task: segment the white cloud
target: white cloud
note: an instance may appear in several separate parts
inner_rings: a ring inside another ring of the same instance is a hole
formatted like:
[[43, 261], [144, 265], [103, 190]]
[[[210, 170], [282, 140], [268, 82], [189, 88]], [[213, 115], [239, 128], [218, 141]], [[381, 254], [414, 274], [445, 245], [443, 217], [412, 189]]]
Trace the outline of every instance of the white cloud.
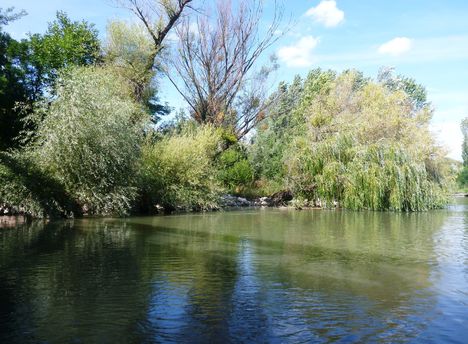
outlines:
[[412, 40], [406, 37], [397, 37], [383, 44], [378, 48], [378, 52], [381, 54], [385, 54], [394, 56], [398, 56], [403, 54], [411, 50], [413, 44]]
[[312, 65], [313, 61], [313, 51], [319, 42], [318, 38], [311, 36], [305, 36], [301, 38], [294, 44], [280, 48], [277, 53], [280, 60], [286, 63], [288, 67], [307, 67]]
[[336, 0], [323, 0], [315, 7], [310, 8], [306, 13], [306, 16], [310, 16], [317, 22], [323, 24], [327, 27], [335, 27], [344, 20], [344, 12], [337, 8]]

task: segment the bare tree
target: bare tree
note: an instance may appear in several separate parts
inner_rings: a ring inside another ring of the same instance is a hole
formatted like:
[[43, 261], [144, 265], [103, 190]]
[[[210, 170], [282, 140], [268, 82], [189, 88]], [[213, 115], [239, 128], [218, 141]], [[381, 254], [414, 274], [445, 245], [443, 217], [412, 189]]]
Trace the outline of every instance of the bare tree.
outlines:
[[266, 87], [269, 74], [276, 68], [276, 60], [271, 60], [270, 66], [257, 69], [255, 65], [261, 54], [280, 38], [279, 30], [283, 12], [276, 4], [272, 20], [264, 32], [260, 26], [263, 12], [263, 0], [239, 0], [235, 7], [228, 1], [218, 1], [213, 17], [206, 14], [198, 15], [195, 21], [186, 18], [180, 22], [176, 29], [179, 40], [178, 52], [173, 61], [175, 76], [168, 74], [169, 78], [189, 105], [192, 117], [200, 123], [207, 123], [232, 128], [238, 139], [243, 137], [262, 119], [269, 104]]

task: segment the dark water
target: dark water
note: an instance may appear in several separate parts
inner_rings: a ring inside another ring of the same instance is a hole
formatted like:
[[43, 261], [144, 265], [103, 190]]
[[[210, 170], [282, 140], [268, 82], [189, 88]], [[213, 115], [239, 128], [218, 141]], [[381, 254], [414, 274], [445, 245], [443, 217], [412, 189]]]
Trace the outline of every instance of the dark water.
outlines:
[[0, 230], [0, 343], [229, 343], [365, 342], [468, 343], [468, 202], [458, 199], [457, 204], [446, 210], [415, 214], [330, 211], [261, 210], [161, 217], [144, 217], [125, 219], [87, 219], [63, 222], [20, 224]]

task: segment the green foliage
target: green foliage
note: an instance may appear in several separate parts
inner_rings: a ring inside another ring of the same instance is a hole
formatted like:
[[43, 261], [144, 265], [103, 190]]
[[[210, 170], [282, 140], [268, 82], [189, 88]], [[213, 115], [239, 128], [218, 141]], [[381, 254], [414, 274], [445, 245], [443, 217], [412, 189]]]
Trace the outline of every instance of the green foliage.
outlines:
[[284, 83], [280, 83], [277, 91], [271, 96], [274, 101], [265, 120], [257, 127], [257, 134], [254, 138], [254, 142], [249, 152], [255, 172], [256, 179], [265, 179], [278, 181], [283, 179], [285, 172], [283, 160], [284, 153], [292, 137], [297, 124], [292, 114], [293, 110], [298, 106], [300, 96], [303, 91], [303, 80], [297, 75], [292, 84], [288, 85]]
[[161, 117], [169, 114], [170, 110], [168, 105], [161, 104], [157, 95], [157, 89], [154, 81], [155, 73], [153, 66], [158, 53], [148, 31], [144, 26], [135, 24], [130, 24], [120, 21], [113, 21], [108, 25], [107, 32], [107, 37], [104, 46], [104, 58], [105, 62], [109, 67], [114, 68], [116, 72], [128, 81], [132, 87], [135, 98], [140, 102], [145, 105], [151, 115], [153, 123], [157, 123]]
[[34, 217], [67, 217], [76, 215], [80, 213], [80, 209], [72, 200], [59, 182], [48, 174], [43, 171], [28, 157], [23, 154], [11, 154], [0, 152], [0, 202], [14, 208], [19, 211]]
[[[35, 34], [20, 42], [13, 39], [7, 34], [0, 31], [0, 92], [0, 120], [2, 124], [0, 128], [0, 149], [17, 148], [20, 142], [17, 138], [22, 130], [33, 128], [25, 126], [24, 117], [29, 114], [34, 106], [33, 102], [45, 96], [50, 97], [53, 93], [53, 85], [58, 74], [61, 69], [79, 65], [91, 65], [98, 61], [100, 56], [100, 45], [96, 31], [93, 26], [84, 21], [80, 22], [73, 22], [62, 12], [58, 12], [56, 21], [50, 23], [47, 31], [44, 35]], [[19, 18], [23, 13], [15, 15], [8, 11], [4, 13], [0, 12], [0, 20], [3, 24], [10, 20]]]
[[459, 187], [460, 188], [464, 189], [468, 187], [468, 167], [464, 166], [463, 167], [459, 172], [457, 176], [457, 180], [456, 180]]
[[195, 128], [188, 128], [180, 133], [167, 136], [156, 142], [149, 140], [143, 148], [143, 154], [141, 164], [141, 185], [144, 201], [147, 205], [147, 210], [157, 204], [164, 206], [167, 210], [178, 209], [191, 210], [196, 209], [205, 210], [217, 207], [219, 195], [222, 189], [217, 179], [218, 172], [214, 162], [215, 156], [221, 151], [222, 141], [222, 134], [220, 130], [207, 125]]
[[461, 169], [459, 170], [456, 181], [459, 188], [464, 189], [468, 187], [468, 118], [465, 118], [461, 123], [460, 128], [463, 136], [462, 149], [462, 153], [463, 165]]
[[377, 80], [391, 91], [403, 91], [409, 98], [414, 106], [415, 110], [419, 110], [430, 105], [427, 99], [427, 92], [424, 86], [417, 83], [414, 79], [399, 75], [394, 75], [394, 68], [384, 67], [379, 70]]
[[34, 98], [44, 95], [45, 92], [54, 91], [50, 88], [54, 85], [55, 80], [59, 74], [61, 69], [77, 66], [85, 66], [95, 64], [100, 58], [100, 42], [98, 38], [98, 33], [93, 24], [83, 21], [79, 22], [70, 20], [65, 12], [57, 12], [56, 16], [56, 20], [50, 23], [45, 34], [34, 34], [30, 36], [28, 41], [22, 41], [27, 47], [27, 56], [24, 56], [22, 61], [24, 68], [28, 70], [28, 80], [31, 85], [31, 90], [36, 93]]
[[220, 170], [219, 174], [219, 178], [225, 187], [227, 187], [230, 192], [239, 193], [249, 188], [251, 188], [254, 180], [254, 171], [247, 154], [245, 147], [237, 144], [224, 151], [219, 157], [216, 163]]
[[311, 146], [303, 142], [296, 143], [297, 155], [289, 162], [291, 181], [297, 195], [325, 206], [334, 206], [335, 201], [345, 208], [356, 210], [362, 209], [407, 211], [421, 211], [440, 207], [446, 204], [447, 198], [446, 190], [439, 184], [432, 181], [428, 174], [424, 161], [407, 150], [401, 144], [384, 141], [368, 145], [362, 144], [350, 136], [338, 135], [317, 143]]
[[38, 122], [37, 139], [33, 147], [33, 156], [39, 165], [63, 184], [65, 189], [91, 214], [127, 213], [136, 195], [135, 179], [137, 164], [140, 158], [140, 145], [143, 139], [144, 128], [148, 123], [139, 106], [132, 99], [130, 86], [120, 77], [108, 69], [97, 67], [81, 67], [68, 70], [62, 75], [55, 89], [56, 97], [52, 103], [44, 105], [36, 115], [44, 120]]
[[468, 118], [465, 118], [461, 123], [461, 129], [463, 137], [462, 150], [463, 167], [468, 167]]
[[292, 188], [297, 196], [323, 206], [332, 206], [337, 202], [345, 208], [358, 209], [413, 211], [429, 209], [442, 206], [445, 202], [451, 178], [451, 171], [442, 151], [436, 144], [429, 130], [432, 111], [425, 97], [425, 90], [412, 80], [403, 77], [382, 79], [380, 83], [364, 78], [362, 73], [350, 70], [338, 75], [331, 71], [312, 70], [303, 82], [295, 81], [294, 94], [291, 86], [282, 85], [277, 93], [281, 110], [278, 114], [274, 109], [266, 122], [259, 127], [252, 150], [252, 155], [257, 177], [263, 180], [276, 181], [284, 178], [283, 188]]

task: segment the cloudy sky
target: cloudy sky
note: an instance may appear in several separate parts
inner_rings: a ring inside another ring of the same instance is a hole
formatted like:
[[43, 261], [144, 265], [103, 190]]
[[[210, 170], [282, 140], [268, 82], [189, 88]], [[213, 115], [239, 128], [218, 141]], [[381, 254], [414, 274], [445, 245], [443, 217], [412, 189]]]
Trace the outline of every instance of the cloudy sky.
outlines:
[[[291, 30], [280, 39], [270, 52], [277, 54], [281, 67], [275, 79], [291, 81], [295, 74], [306, 75], [309, 69], [319, 67], [340, 70], [354, 68], [361, 70], [368, 76], [375, 76], [381, 66], [394, 66], [397, 72], [412, 77], [427, 87], [430, 99], [435, 109], [432, 127], [441, 142], [447, 146], [451, 157], [461, 159], [461, 135], [458, 124], [468, 113], [468, 0], [462, 0], [335, 0], [284, 0], [286, 16], [291, 17], [294, 24]], [[113, 6], [111, 0], [2, 0], [2, 7], [14, 6], [18, 9], [25, 9], [29, 15], [5, 28], [16, 38], [25, 37], [28, 32], [44, 32], [57, 10], [64, 10], [74, 19], [85, 19], [95, 24], [103, 37], [108, 20], [131, 17], [128, 13]], [[162, 98], [175, 107], [180, 107], [181, 99], [167, 82], [161, 81]], [[274, 0], [266, 0], [265, 13], [262, 25], [267, 28]], [[204, 0], [195, 0], [202, 4]]]

